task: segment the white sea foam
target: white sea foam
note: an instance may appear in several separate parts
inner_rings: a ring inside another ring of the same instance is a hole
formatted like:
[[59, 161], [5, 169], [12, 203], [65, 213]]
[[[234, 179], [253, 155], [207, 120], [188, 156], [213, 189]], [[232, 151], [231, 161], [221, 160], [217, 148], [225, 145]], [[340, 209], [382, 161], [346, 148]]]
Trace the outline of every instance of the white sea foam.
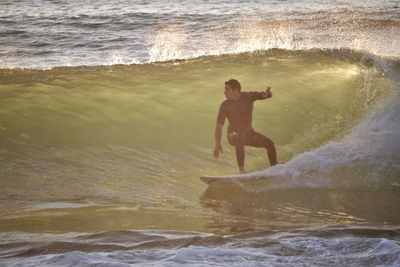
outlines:
[[318, 187], [357, 186], [360, 184], [376, 186], [389, 186], [383, 179], [388, 177], [395, 178], [400, 172], [399, 164], [400, 156], [400, 120], [399, 94], [389, 101], [383, 108], [374, 114], [369, 116], [361, 123], [353, 128], [349, 134], [342, 139], [337, 141], [332, 141], [312, 151], [301, 154], [288, 162], [263, 171], [263, 175], [267, 176], [278, 177], [269, 188], [294, 187]]
[[[94, 252], [68, 251], [63, 253], [38, 255], [27, 258], [21, 257], [7, 259], [0, 262], [6, 266], [129, 266], [256, 266], [319, 266], [324, 265], [328, 266], [367, 265], [395, 266], [399, 264], [400, 244], [396, 239], [390, 239], [379, 237], [372, 237], [368, 238], [355, 236], [345, 233], [347, 229], [326, 229], [303, 229], [296, 233], [284, 232], [272, 235], [260, 235], [253, 237], [241, 237], [237, 239], [233, 236], [223, 244], [213, 245], [197, 245], [166, 247], [160, 244], [144, 249], [138, 249], [118, 250], [110, 252], [95, 251]], [[313, 235], [317, 233], [323, 235], [326, 231], [328, 237], [320, 237]], [[334, 233], [338, 230], [340, 234], [335, 237]], [[380, 233], [385, 236], [385, 229]]]

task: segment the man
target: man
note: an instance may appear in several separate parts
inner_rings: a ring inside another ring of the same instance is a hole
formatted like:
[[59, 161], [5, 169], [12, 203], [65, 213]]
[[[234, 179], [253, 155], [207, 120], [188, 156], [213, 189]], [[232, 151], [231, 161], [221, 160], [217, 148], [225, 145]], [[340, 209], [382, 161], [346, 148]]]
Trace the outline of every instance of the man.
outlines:
[[235, 146], [237, 161], [240, 173], [245, 173], [244, 162], [245, 155], [244, 146], [261, 147], [266, 148], [270, 164], [272, 166], [277, 164], [277, 156], [275, 146], [271, 139], [259, 133], [255, 132], [251, 125], [252, 119], [253, 104], [255, 100], [260, 100], [270, 98], [272, 97], [271, 88], [269, 85], [266, 90], [261, 92], [241, 92], [241, 85], [237, 80], [231, 79], [225, 83], [225, 92], [226, 100], [221, 104], [218, 115], [215, 131], [215, 142], [214, 157], [218, 158], [223, 151], [221, 140], [223, 126], [226, 118], [229, 120], [228, 133], [228, 140], [231, 145]]

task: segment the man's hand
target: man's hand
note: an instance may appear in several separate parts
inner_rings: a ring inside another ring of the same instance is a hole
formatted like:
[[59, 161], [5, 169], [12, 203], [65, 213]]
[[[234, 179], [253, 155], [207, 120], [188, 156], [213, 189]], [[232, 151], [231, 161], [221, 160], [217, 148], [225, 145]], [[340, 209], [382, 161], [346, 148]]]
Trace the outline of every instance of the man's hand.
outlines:
[[223, 153], [223, 149], [221, 144], [216, 144], [214, 151], [214, 157], [217, 158], [219, 157], [220, 153]]
[[267, 86], [267, 89], [265, 91], [266, 98], [271, 98], [272, 97], [271, 86]]

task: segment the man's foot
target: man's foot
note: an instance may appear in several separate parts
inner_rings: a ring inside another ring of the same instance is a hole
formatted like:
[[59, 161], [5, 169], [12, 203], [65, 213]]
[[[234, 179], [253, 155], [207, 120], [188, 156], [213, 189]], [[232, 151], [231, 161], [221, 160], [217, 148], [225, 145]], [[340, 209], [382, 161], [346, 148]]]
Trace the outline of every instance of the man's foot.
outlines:
[[244, 167], [239, 167], [239, 170], [240, 174], [243, 174], [247, 172], [245, 170]]

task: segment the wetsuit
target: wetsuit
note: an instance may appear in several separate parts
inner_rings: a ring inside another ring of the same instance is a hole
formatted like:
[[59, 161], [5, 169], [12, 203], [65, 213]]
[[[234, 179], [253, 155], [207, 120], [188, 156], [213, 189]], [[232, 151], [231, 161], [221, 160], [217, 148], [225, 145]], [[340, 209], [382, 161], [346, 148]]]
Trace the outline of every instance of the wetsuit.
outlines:
[[271, 166], [277, 164], [276, 151], [274, 144], [271, 139], [259, 133], [255, 132], [251, 125], [252, 121], [252, 114], [254, 101], [267, 98], [263, 92], [241, 92], [240, 96], [238, 100], [225, 100], [220, 107], [217, 119], [217, 123], [223, 125], [227, 117], [229, 122], [228, 131], [228, 140], [231, 145], [235, 146], [237, 161], [239, 166], [244, 166], [244, 146], [261, 147], [265, 147], [267, 150], [269, 159]]

